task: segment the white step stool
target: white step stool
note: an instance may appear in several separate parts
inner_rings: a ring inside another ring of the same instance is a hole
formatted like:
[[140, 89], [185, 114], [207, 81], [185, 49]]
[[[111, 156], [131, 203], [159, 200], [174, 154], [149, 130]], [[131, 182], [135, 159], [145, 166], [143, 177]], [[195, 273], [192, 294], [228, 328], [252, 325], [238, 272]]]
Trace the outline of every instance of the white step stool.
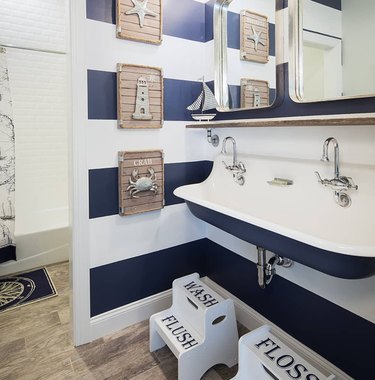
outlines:
[[273, 379], [286, 380], [296, 379], [307, 380], [336, 380], [336, 376], [332, 375], [328, 377], [324, 375], [307, 362], [271, 333], [271, 326], [265, 325], [241, 337], [239, 344], [239, 369], [237, 375], [231, 380], [269, 380]]
[[195, 273], [178, 279], [173, 282], [173, 302], [172, 307], [150, 317], [150, 351], [153, 352], [167, 344], [178, 360], [178, 380], [199, 380], [209, 368], [217, 364], [224, 364], [231, 368], [238, 362], [238, 334], [233, 301], [229, 299], [224, 299], [199, 280], [199, 274]]

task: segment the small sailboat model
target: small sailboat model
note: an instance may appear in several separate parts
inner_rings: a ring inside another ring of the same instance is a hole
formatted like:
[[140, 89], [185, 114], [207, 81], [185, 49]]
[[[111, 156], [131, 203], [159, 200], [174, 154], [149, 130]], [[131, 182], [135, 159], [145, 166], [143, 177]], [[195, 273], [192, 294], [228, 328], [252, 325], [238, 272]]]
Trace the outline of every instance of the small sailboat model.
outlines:
[[203, 77], [202, 82], [203, 88], [197, 99], [189, 106], [188, 105], [187, 110], [196, 111], [201, 109], [201, 113], [192, 113], [191, 115], [194, 120], [201, 121], [209, 121], [213, 119], [216, 115], [216, 113], [204, 113], [204, 111], [216, 108], [218, 104], [214, 95], [210, 89], [204, 81]]

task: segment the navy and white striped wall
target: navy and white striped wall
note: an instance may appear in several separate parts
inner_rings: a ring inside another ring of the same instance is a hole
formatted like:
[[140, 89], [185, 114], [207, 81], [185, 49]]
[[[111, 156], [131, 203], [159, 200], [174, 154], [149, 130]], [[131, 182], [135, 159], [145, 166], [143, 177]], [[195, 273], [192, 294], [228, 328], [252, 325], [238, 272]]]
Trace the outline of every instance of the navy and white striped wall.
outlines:
[[[85, 52], [87, 64], [88, 96], [87, 127], [89, 131], [87, 144], [89, 173], [90, 263], [91, 316], [95, 316], [170, 288], [173, 279], [195, 271], [208, 276], [285, 330], [357, 379], [367, 380], [375, 370], [373, 363], [369, 360], [370, 344], [375, 337], [373, 324], [286, 280], [277, 277], [265, 293], [257, 288], [256, 265], [206, 239], [206, 225], [192, 217], [183, 203], [172, 195], [174, 187], [188, 183], [201, 182], [209, 174], [212, 164], [209, 160], [208, 146], [203, 131], [186, 131], [185, 124], [191, 119], [185, 109], [199, 93], [198, 78], [205, 74], [212, 80], [213, 72], [206, 58], [212, 39], [209, 11], [212, 1], [205, 3], [192, 0], [164, 0], [164, 39], [161, 47], [115, 39], [115, 0], [86, 0], [87, 8], [86, 32], [88, 37]], [[117, 130], [116, 87], [116, 63], [128, 63], [163, 67], [165, 82], [165, 121], [161, 130]], [[151, 148], [163, 149], [165, 156], [165, 183], [166, 207], [162, 210], [123, 218], [118, 216], [117, 152], [121, 150], [137, 150]], [[334, 112], [331, 105], [322, 104], [320, 111], [311, 109], [310, 105], [293, 105], [287, 94], [287, 77], [278, 76], [278, 88], [286, 95], [281, 108], [251, 113], [223, 114], [221, 118], [288, 116], [297, 113], [336, 113], [341, 106], [337, 104]], [[362, 101], [349, 103], [346, 112], [359, 112], [357, 106], [372, 108]], [[359, 362], [353, 354], [363, 348], [363, 361]], [[277, 68], [287, 74], [287, 63]], [[278, 9], [284, 8], [277, 1]]]

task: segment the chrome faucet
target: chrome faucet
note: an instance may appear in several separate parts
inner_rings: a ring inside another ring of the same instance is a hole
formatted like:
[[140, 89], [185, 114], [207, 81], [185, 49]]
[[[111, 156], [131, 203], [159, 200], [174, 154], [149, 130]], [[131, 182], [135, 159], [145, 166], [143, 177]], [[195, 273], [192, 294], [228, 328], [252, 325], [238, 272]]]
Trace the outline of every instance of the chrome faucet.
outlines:
[[245, 179], [243, 175], [246, 171], [246, 169], [243, 163], [239, 161], [238, 163], [237, 159], [237, 155], [236, 142], [234, 138], [229, 136], [223, 140], [222, 150], [221, 153], [226, 154], [227, 154], [226, 145], [228, 140], [233, 143], [232, 144], [232, 148], [233, 160], [232, 165], [228, 165], [223, 161], [222, 161], [226, 169], [231, 171], [233, 173], [233, 177], [236, 182], [241, 185], [243, 185], [245, 181]]
[[325, 162], [329, 162], [330, 161], [328, 155], [328, 149], [331, 141], [334, 147], [334, 178], [338, 179], [340, 177], [339, 168], [339, 147], [338, 143], [336, 139], [332, 137], [326, 139], [323, 145], [323, 152], [322, 156], [321, 161]]
[[346, 193], [346, 191], [351, 190], [358, 190], [358, 186], [354, 182], [351, 177], [348, 177], [340, 175], [339, 154], [339, 147], [338, 143], [336, 139], [331, 137], [324, 141], [323, 148], [323, 153], [321, 161], [325, 162], [329, 162], [328, 153], [328, 149], [331, 141], [334, 147], [334, 179], [322, 179], [319, 173], [316, 170], [315, 174], [318, 179], [318, 182], [323, 185], [329, 187], [334, 190], [334, 196], [336, 201], [340, 206], [345, 207], [350, 207], [351, 201], [350, 197]]

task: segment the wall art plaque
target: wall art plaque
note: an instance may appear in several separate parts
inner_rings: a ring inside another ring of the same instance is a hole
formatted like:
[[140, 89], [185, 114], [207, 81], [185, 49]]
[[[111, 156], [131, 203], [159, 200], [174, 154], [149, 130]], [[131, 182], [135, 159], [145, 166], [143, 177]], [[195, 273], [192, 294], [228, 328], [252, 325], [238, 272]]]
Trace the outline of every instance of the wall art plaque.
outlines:
[[269, 30], [268, 19], [266, 16], [245, 10], [242, 10], [240, 14], [240, 52], [241, 60], [253, 61], [261, 63], [267, 63], [269, 59]]
[[163, 78], [161, 68], [136, 65], [124, 64], [117, 64], [118, 118], [118, 126], [121, 128], [161, 128], [163, 124]]
[[117, 38], [126, 39], [155, 44], [160, 44], [162, 40], [162, 0], [117, 0], [117, 12], [116, 16], [117, 34]]
[[164, 207], [164, 156], [162, 150], [153, 150], [151, 151], [124, 151], [118, 152], [119, 170], [118, 179], [119, 177], [119, 213], [121, 216], [130, 215], [161, 209]]
[[265, 107], [269, 106], [269, 85], [268, 81], [251, 79], [249, 78], [241, 78], [241, 108], [256, 108]]

